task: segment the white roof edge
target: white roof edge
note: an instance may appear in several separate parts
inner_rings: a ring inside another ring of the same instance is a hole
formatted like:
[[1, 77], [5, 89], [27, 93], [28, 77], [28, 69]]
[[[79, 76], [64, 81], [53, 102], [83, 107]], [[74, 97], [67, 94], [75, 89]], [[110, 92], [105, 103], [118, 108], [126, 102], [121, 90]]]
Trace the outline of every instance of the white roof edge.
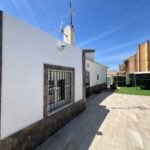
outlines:
[[108, 69], [110, 67], [107, 66], [94, 61], [92, 61], [88, 59], [85, 60], [87, 60], [94, 63], [104, 67]]

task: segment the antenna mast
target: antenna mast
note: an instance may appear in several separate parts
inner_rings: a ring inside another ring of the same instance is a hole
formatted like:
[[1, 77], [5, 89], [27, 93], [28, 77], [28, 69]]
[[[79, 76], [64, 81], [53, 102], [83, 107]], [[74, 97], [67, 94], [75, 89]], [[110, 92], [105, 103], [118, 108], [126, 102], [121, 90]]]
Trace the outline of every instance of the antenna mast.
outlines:
[[70, 25], [73, 29], [74, 28], [73, 23], [73, 17], [72, 4], [71, 0], [70, 0], [70, 4], [69, 2], [70, 8]]

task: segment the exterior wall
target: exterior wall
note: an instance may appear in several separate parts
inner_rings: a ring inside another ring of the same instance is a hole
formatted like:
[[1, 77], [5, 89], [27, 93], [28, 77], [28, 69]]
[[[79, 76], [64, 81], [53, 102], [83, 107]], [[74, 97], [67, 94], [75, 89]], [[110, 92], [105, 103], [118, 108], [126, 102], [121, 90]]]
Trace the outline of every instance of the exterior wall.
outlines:
[[150, 41], [147, 41], [148, 54], [148, 71], [150, 71]]
[[125, 70], [126, 74], [129, 73], [129, 60], [127, 59], [124, 61], [125, 67], [126, 65]]
[[[44, 105], [44, 99], [43, 101], [44, 93], [43, 87], [44, 71], [44, 64], [48, 64], [61, 66], [70, 67], [75, 69], [75, 103], [83, 99], [83, 78], [82, 74], [83, 70], [82, 65], [82, 51], [73, 47], [66, 45], [66, 46], [63, 52], [60, 52], [58, 46], [59, 41], [51, 37], [47, 34], [37, 30], [13, 17], [3, 13], [3, 44], [2, 79], [2, 84], [1, 107], [1, 138], [4, 138], [15, 133], [19, 131], [23, 134], [23, 129], [34, 123], [38, 122], [43, 119], [44, 115], [43, 111]], [[50, 121], [42, 121], [45, 125], [49, 126]], [[71, 109], [74, 109], [73, 105]], [[58, 122], [56, 120], [55, 124]], [[70, 115], [73, 116], [73, 113]], [[26, 138], [29, 136], [25, 136]]]
[[[107, 67], [101, 65], [96, 63], [89, 60], [86, 60], [86, 69], [90, 74], [90, 87], [105, 83], [108, 81], [106, 81], [107, 79]], [[99, 80], [97, 80], [97, 75], [99, 75]]]
[[83, 111], [85, 108], [85, 101], [83, 100], [81, 100], [77, 102], [64, 109], [63, 109], [52, 115], [31, 125], [24, 129], [0, 141], [0, 150], [35, 150], [37, 146], [41, 144], [52, 135], [68, 122]]
[[134, 73], [135, 71], [135, 56], [131, 56], [128, 60], [129, 60], [129, 73]]
[[[97, 93], [97, 94], [100, 93], [100, 90], [107, 87], [107, 67], [94, 62], [86, 59], [86, 71], [88, 71], [90, 75], [90, 84], [88, 88], [86, 90], [86, 94], [87, 96], [92, 94]], [[99, 76], [99, 79], [97, 79], [97, 76]]]
[[125, 75], [126, 69], [126, 68], [125, 64], [121, 64], [120, 66], [119, 64], [119, 75]]
[[125, 70], [125, 66], [126, 65], [123, 64], [119, 65], [119, 69], [120, 71], [124, 71]]
[[[124, 74], [121, 75], [126, 75], [127, 73], [131, 73], [135, 72], [136, 68], [136, 55], [132, 56], [125, 60], [123, 66], [124, 64]], [[122, 72], [123, 72], [123, 71], [122, 70]]]
[[[150, 71], [150, 41], [147, 41], [147, 42], [138, 46], [137, 51], [135, 55], [136, 56], [132, 56], [127, 59], [124, 61], [125, 69], [125, 73], [128, 74], [126, 73], [141, 72], [145, 72]], [[120, 72], [121, 72], [123, 67], [122, 66], [121, 64], [119, 67], [120, 68]]]
[[135, 56], [135, 62], [136, 68], [136, 72], [139, 72], [139, 45]]
[[147, 55], [148, 57], [147, 52], [147, 44], [146, 43], [141, 45], [140, 46], [139, 56], [139, 60], [140, 64], [139, 62], [140, 66], [139, 64], [140, 68], [139, 66], [140, 69], [140, 72], [143, 72], [148, 71], [148, 64]]

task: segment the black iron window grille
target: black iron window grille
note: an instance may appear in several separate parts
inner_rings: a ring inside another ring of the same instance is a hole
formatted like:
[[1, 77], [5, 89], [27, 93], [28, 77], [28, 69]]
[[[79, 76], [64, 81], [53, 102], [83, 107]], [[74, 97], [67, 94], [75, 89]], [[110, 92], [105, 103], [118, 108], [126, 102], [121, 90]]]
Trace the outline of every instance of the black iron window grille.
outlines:
[[50, 113], [55, 110], [60, 108], [72, 102], [72, 89], [73, 85], [72, 80], [73, 72], [71, 71], [64, 71], [58, 70], [60, 71], [53, 70], [49, 70], [48, 73], [48, 113]]
[[86, 71], [85, 77], [86, 83], [86, 87], [89, 87], [90, 83], [90, 76], [89, 72]]

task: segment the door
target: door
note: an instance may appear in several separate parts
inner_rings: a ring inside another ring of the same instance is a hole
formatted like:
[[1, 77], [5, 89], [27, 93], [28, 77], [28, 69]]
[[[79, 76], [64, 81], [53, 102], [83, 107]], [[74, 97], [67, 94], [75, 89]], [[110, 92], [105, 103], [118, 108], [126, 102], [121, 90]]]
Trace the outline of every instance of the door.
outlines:
[[90, 95], [90, 74], [87, 70], [86, 72], [86, 76], [85, 74], [86, 80], [86, 97], [89, 97]]

